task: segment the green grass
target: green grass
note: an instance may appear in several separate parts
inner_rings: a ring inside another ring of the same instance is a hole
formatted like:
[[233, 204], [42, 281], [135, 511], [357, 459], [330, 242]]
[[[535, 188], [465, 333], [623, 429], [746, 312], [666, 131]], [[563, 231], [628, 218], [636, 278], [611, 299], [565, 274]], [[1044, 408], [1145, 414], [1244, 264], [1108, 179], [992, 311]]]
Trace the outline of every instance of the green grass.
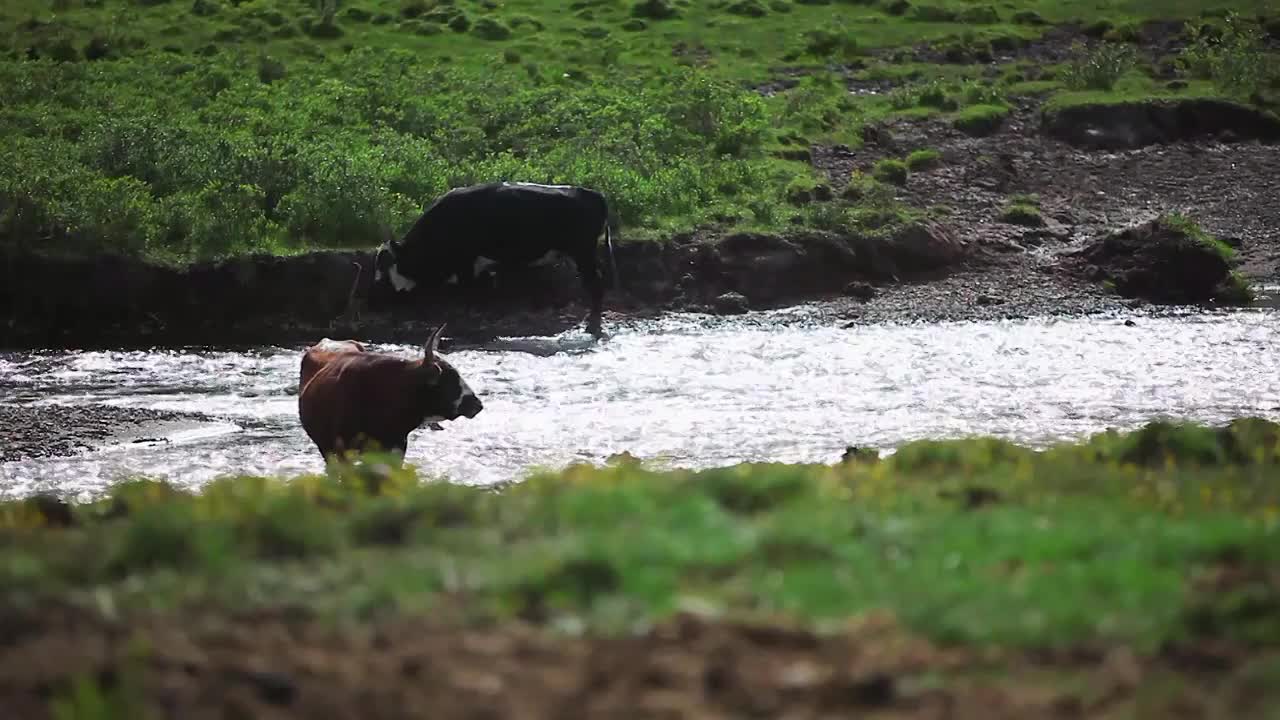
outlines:
[[[0, 9], [0, 21], [15, 30], [0, 38], [0, 82], [6, 90], [0, 121], [7, 148], [0, 160], [0, 248], [71, 254], [108, 250], [177, 261], [256, 251], [286, 253], [319, 247], [368, 247], [379, 241], [383, 224], [403, 232], [430, 200], [451, 186], [495, 179], [580, 183], [600, 188], [614, 201], [625, 239], [656, 239], [703, 225], [779, 230], [805, 218], [785, 197], [791, 183], [816, 178], [808, 163], [774, 157], [784, 141], [859, 143], [861, 126], [886, 116], [951, 113], [963, 127], [988, 128], [1003, 105], [1002, 89], [980, 79], [984, 55], [1043, 33], [1027, 12], [1054, 23], [1086, 17], [1126, 26], [1148, 17], [1198, 17], [1205, 6], [1183, 1], [1147, 6], [1129, 2], [918, 3], [895, 15], [890, 4], [765, 2], [660, 3], [637, 14], [633, 1], [609, 0], [587, 3], [369, 0], [331, 6], [289, 0], [136, 2], [123, 0], [17, 0]], [[1232, 93], [1259, 81], [1267, 62], [1237, 62], [1254, 38], [1242, 29], [1225, 52], [1199, 46], [1186, 71], [1198, 82]], [[851, 95], [835, 67], [853, 61], [869, 65], [859, 76], [919, 76], [889, 97]], [[799, 87], [765, 98], [753, 91], [781, 65], [807, 70]], [[918, 62], [896, 50], [931, 42], [960, 63]], [[1213, 6], [1253, 14], [1263, 6], [1251, 0], [1234, 0]]]
[[[1221, 637], [1247, 643], [1280, 643], [1280, 623], [1235, 609], [1233, 594], [1203, 596], [1188, 583], [1200, 569], [1228, 561], [1264, 570], [1280, 559], [1279, 427], [1250, 419], [1221, 429], [1155, 422], [1135, 433], [1108, 433], [1039, 453], [995, 439], [909, 443], [888, 458], [835, 465], [749, 464], [697, 472], [648, 470], [634, 461], [539, 474], [497, 492], [416, 477], [410, 468], [369, 490], [370, 465], [286, 482], [246, 477], [218, 480], [194, 495], [150, 480], [122, 484], [101, 500], [75, 507], [72, 527], [49, 527], [28, 501], [0, 504], [0, 586], [8, 587], [0, 602], [28, 604], [54, 598], [136, 608], [281, 606], [299, 604], [334, 618], [363, 619], [375, 614], [426, 612], [461, 596], [472, 619], [525, 616], [534, 605], [551, 617], [574, 617], [599, 632], [618, 631], [636, 620], [665, 617], [692, 599], [727, 614], [781, 612], [813, 623], [886, 609], [915, 631], [939, 641], [1043, 647], [1115, 641], [1145, 648], [1192, 636], [1211, 625]], [[1237, 589], [1276, 609], [1280, 596], [1265, 584]]]

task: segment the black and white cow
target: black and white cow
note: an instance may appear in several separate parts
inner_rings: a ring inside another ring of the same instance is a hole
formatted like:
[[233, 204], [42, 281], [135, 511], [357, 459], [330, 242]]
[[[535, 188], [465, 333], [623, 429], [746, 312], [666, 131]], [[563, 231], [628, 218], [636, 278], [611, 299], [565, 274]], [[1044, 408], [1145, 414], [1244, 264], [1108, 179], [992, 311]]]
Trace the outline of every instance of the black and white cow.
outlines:
[[617, 280], [607, 200], [600, 192], [583, 187], [512, 182], [495, 182], [452, 189], [434, 201], [400, 241], [388, 237], [377, 253], [369, 307], [384, 306], [396, 298], [409, 296], [413, 291], [435, 289], [446, 283], [471, 284], [477, 275], [488, 268], [542, 265], [562, 256], [574, 261], [592, 305], [587, 330], [600, 334], [604, 286], [598, 260], [598, 238], [603, 230], [615, 288]]

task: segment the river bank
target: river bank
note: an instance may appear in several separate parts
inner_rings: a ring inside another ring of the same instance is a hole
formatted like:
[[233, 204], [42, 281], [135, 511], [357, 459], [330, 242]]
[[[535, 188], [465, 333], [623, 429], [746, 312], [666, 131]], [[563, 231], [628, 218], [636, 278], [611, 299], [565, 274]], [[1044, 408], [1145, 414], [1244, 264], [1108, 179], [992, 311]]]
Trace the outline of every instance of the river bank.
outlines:
[[[869, 127], [862, 149], [812, 146], [807, 155], [834, 188], [853, 186], [880, 161], [918, 149], [934, 148], [937, 162], [906, 174], [900, 184], [877, 184], [903, 216], [882, 233], [800, 229], [780, 234], [734, 232], [710, 228], [660, 241], [621, 241], [616, 248], [619, 288], [606, 298], [607, 322], [680, 310], [726, 314], [818, 301], [841, 305], [849, 319], [867, 322], [952, 320], [1086, 314], [1135, 306], [1150, 298], [1121, 296], [1094, 268], [1078, 268], [1078, 251], [1170, 212], [1184, 215], [1232, 249], [1231, 267], [1250, 283], [1280, 279], [1280, 204], [1267, 189], [1268, 169], [1280, 164], [1280, 146], [1256, 141], [1222, 141], [1222, 133], [1158, 142], [1146, 139], [1127, 149], [1085, 147], [1057, 138], [1040, 99], [1023, 98], [997, 129], [977, 138], [938, 119], [899, 119]], [[246, 256], [182, 267], [161, 266], [119, 257], [56, 259], [38, 256], [8, 256], [0, 299], [0, 348], [203, 346], [314, 342], [325, 336], [388, 342], [414, 341], [433, 324], [448, 322], [451, 339], [475, 343], [505, 335], [557, 334], [580, 324], [585, 314], [581, 287], [570, 261], [488, 293], [430, 298], [425, 304], [392, 313], [362, 312], [372, 265], [372, 250], [312, 252], [293, 256]], [[1091, 115], [1096, 125], [1132, 123], [1123, 108]], [[820, 214], [824, 201], [820, 193], [797, 200]], [[1186, 277], [1170, 275], [1167, 282], [1185, 283]]]

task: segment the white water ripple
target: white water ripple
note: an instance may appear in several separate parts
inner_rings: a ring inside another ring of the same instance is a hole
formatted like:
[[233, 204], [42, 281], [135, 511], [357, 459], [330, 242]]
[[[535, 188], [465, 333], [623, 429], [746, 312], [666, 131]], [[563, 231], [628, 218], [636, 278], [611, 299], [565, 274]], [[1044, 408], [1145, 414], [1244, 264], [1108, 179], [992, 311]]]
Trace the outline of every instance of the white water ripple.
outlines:
[[[911, 440], [987, 433], [1037, 446], [1110, 428], [1131, 428], [1158, 416], [1220, 422], [1245, 414], [1280, 418], [1280, 316], [1270, 310], [1140, 319], [1131, 327], [1114, 318], [866, 326], [844, 329], [821, 323], [774, 325], [767, 314], [721, 319], [686, 315], [630, 324], [596, 346], [575, 337], [513, 339], [447, 355], [486, 404], [478, 418], [445, 423], [445, 432], [417, 431], [410, 439], [409, 459], [427, 473], [483, 485], [519, 477], [534, 467], [560, 467], [576, 461], [600, 462], [623, 449], [661, 465], [703, 467], [752, 460], [833, 462], [849, 444], [890, 448]], [[0, 357], [0, 398], [9, 403], [96, 403], [206, 412], [223, 422], [157, 445], [126, 445], [65, 457], [0, 464], [0, 496], [46, 489], [89, 494], [126, 475], [164, 476], [192, 488], [227, 473], [291, 474], [320, 471], [323, 464], [297, 421], [296, 398], [299, 348], [261, 348], [251, 351], [79, 352]], [[418, 350], [409, 346], [378, 346], [410, 357]]]

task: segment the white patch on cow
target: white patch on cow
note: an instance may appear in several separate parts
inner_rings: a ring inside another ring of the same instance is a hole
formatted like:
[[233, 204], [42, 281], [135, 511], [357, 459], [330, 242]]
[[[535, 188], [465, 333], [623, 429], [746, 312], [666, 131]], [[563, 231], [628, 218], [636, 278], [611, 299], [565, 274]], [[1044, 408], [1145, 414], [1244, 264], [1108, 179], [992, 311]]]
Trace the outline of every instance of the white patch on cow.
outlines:
[[559, 253], [554, 250], [549, 250], [540, 257], [532, 262], [530, 266], [537, 267], [542, 267], [554, 264], [559, 257]]
[[389, 268], [389, 274], [392, 285], [398, 291], [408, 291], [413, 290], [416, 286], [416, 282], [411, 279], [400, 274], [396, 264], [392, 264]]
[[474, 262], [473, 271], [474, 275], [478, 275], [483, 271], [490, 267], [496, 266], [497, 262], [487, 257], [482, 256], [478, 256]]
[[469, 397], [475, 398], [475, 394], [466, 382], [460, 378], [461, 386], [461, 392], [454, 404], [453, 409], [454, 414], [458, 414], [463, 402]]
[[336, 351], [354, 347], [354, 348], [363, 350], [363, 346], [359, 343], [353, 340], [337, 340], [326, 337], [314, 344], [317, 349], [329, 351]]
[[383, 276], [382, 269], [375, 269], [374, 280], [375, 283], [381, 283]]
[[531, 187], [555, 189], [569, 189], [575, 186], [570, 185], [557, 185], [537, 183], [513, 181], [504, 182], [504, 185], [522, 187]]
[[447, 285], [452, 285], [456, 286], [459, 283], [457, 274], [452, 274], [445, 281]]

